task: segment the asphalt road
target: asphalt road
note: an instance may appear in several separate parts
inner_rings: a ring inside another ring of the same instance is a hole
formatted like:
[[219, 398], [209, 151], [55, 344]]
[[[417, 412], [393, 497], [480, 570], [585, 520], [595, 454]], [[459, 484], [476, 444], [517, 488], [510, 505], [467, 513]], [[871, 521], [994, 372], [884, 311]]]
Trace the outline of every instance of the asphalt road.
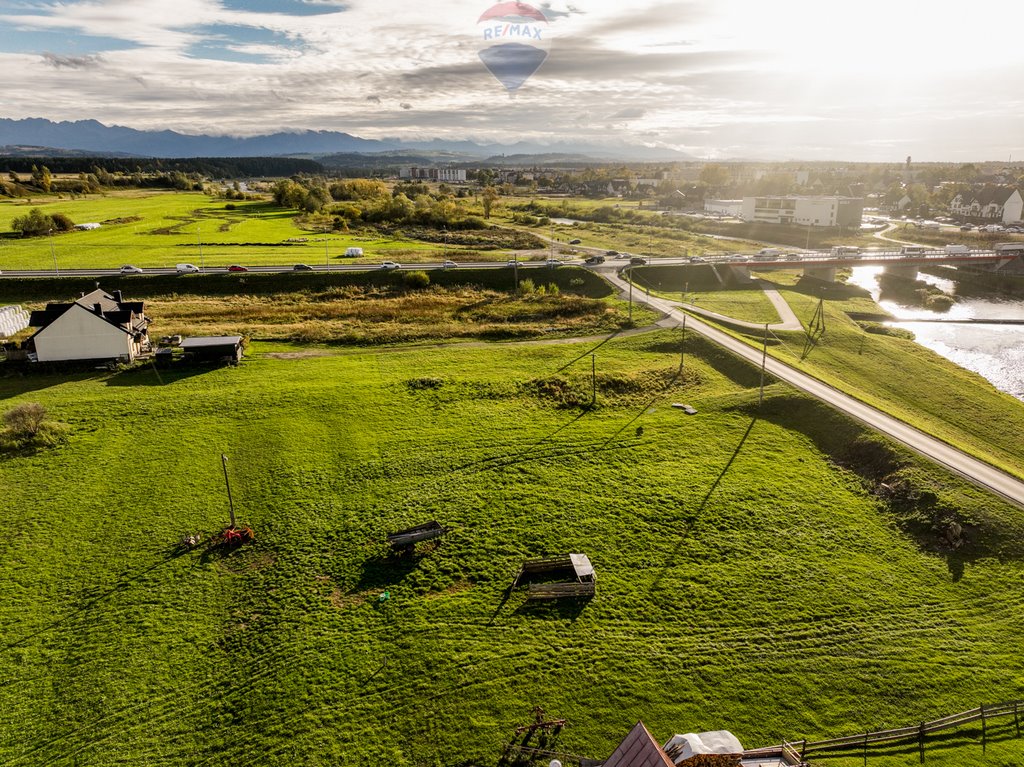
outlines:
[[[1024, 507], [1024, 482], [822, 382], [792, 367], [769, 356], [765, 366], [767, 372], [868, 426], [886, 435], [981, 487], [986, 489], [1019, 506]], [[763, 352], [689, 315], [687, 319], [687, 328], [691, 329], [755, 365], [761, 366]], [[634, 301], [646, 304], [666, 314], [681, 323], [683, 313], [670, 303], [656, 297], [648, 297], [638, 290], [633, 290]], [[619, 288], [628, 291], [628, 284], [613, 272], [601, 270], [603, 275]]]

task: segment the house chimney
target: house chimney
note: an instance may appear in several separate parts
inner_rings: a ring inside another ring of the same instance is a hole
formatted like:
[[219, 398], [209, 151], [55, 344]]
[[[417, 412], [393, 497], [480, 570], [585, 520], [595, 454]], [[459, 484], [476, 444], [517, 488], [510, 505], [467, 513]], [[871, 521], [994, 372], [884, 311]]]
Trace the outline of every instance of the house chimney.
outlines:
[[119, 304], [124, 302], [123, 301], [122, 291], [119, 289], [112, 292], [115, 299]]
[[95, 303], [93, 306], [93, 310], [96, 315], [102, 317], [103, 313], [102, 306], [100, 303]]

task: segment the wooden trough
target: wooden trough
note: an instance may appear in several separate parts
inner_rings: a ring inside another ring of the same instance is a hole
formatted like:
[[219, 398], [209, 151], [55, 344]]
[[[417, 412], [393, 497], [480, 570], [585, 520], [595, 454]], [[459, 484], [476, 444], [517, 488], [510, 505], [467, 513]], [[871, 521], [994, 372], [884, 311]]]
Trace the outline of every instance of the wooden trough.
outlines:
[[397, 531], [387, 536], [387, 541], [393, 549], [409, 549], [419, 542], [435, 539], [443, 535], [448, 530], [432, 519], [430, 522], [413, 527]]
[[523, 576], [550, 572], [571, 571], [574, 575], [574, 580], [528, 583], [527, 599], [534, 600], [593, 596], [595, 592], [596, 575], [588, 557], [583, 554], [569, 554], [535, 559], [524, 562], [511, 588], [516, 587]]

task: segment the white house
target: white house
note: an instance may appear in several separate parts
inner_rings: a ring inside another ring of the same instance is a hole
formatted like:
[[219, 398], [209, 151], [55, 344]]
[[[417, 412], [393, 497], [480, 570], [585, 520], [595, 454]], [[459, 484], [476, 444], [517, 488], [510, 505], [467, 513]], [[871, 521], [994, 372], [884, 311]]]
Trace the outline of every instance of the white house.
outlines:
[[1024, 213], [1024, 199], [1017, 188], [1005, 186], [988, 186], [978, 190], [959, 193], [950, 201], [950, 213], [960, 218], [993, 221], [1005, 223], [1017, 222], [1021, 220]]
[[142, 302], [123, 302], [119, 291], [113, 296], [101, 290], [96, 290], [71, 303], [49, 303], [45, 310], [32, 312], [28, 325], [40, 328], [26, 343], [38, 362], [109, 360], [131, 362], [141, 353], [149, 350], [148, 322]]

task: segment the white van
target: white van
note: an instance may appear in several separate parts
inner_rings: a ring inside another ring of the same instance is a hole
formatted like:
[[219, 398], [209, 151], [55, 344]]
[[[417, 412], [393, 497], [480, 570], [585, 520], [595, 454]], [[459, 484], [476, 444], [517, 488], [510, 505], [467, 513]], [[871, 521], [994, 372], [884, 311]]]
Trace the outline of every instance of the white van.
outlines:
[[200, 269], [193, 264], [185, 263], [180, 263], [176, 265], [176, 270], [177, 274], [184, 274], [199, 273]]
[[343, 255], [346, 257], [362, 257], [364, 253], [362, 247], [348, 247]]
[[970, 248], [964, 244], [948, 244], [944, 246], [944, 252], [948, 254], [965, 254], [970, 252]]

